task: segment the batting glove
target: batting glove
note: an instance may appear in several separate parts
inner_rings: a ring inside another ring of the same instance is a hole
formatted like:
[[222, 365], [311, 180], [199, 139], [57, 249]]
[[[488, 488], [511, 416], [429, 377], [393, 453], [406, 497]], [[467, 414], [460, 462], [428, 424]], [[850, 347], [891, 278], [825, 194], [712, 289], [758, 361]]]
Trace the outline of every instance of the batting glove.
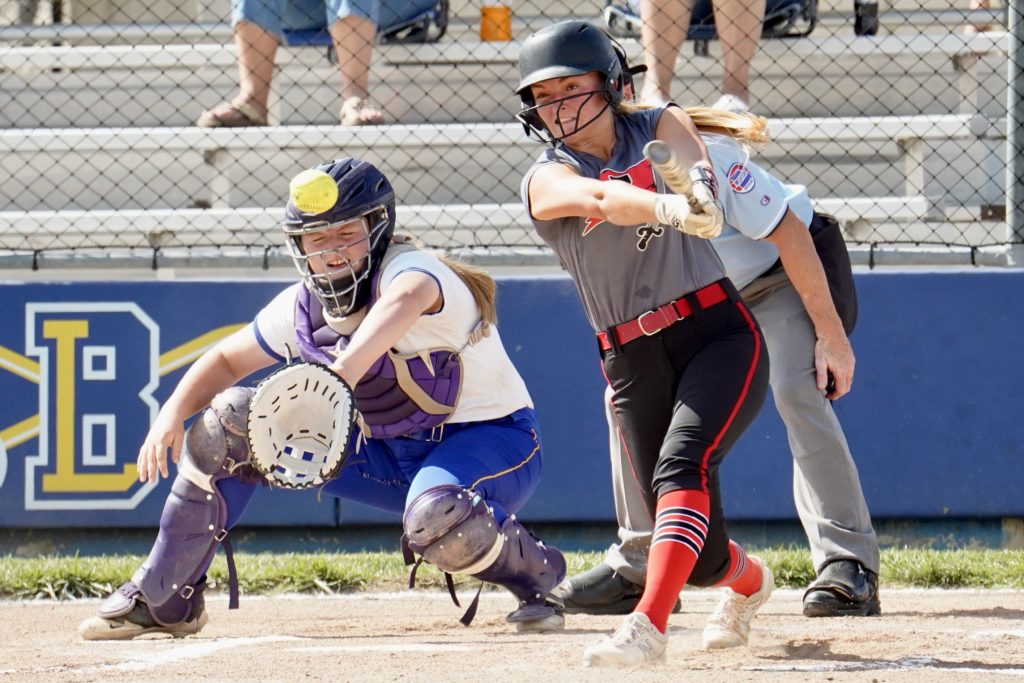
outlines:
[[[679, 195], [657, 195], [655, 206], [655, 211], [658, 222], [672, 227], [686, 234], [706, 239], [712, 239], [720, 234], [723, 223], [722, 214], [713, 200], [704, 202], [698, 198], [695, 202], [696, 207], [692, 208], [689, 199]], [[697, 189], [696, 183], [693, 190]]]

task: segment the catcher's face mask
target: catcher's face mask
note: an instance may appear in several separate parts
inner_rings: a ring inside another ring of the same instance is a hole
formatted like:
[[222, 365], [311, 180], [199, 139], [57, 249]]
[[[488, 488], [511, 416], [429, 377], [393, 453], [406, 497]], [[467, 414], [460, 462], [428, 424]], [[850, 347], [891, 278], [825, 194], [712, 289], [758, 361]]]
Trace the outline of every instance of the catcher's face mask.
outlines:
[[370, 246], [371, 228], [366, 216], [338, 223], [316, 222], [305, 225], [299, 234], [293, 235], [289, 242], [292, 257], [307, 286], [331, 315], [342, 318], [358, 309], [356, 295], [359, 285], [374, 271]]

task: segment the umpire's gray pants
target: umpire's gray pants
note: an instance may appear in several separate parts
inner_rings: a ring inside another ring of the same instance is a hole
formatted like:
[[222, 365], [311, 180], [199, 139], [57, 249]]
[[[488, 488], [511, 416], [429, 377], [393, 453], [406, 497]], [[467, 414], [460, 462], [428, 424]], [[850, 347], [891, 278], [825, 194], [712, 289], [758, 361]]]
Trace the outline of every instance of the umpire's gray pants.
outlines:
[[[764, 334], [771, 362], [770, 384], [777, 409], [786, 427], [794, 465], [793, 487], [795, 504], [810, 545], [814, 566], [817, 571], [830, 560], [857, 559], [868, 569], [877, 573], [879, 569], [879, 549], [857, 471], [841, 426], [830, 403], [816, 387], [814, 362], [815, 330], [798, 294], [788, 281], [751, 306]], [[627, 579], [641, 585], [645, 583], [646, 565], [653, 524], [639, 487], [626, 460], [612, 415], [609, 388], [605, 397], [606, 416], [609, 422], [611, 467], [620, 543], [612, 545], [607, 552], [605, 562]]]

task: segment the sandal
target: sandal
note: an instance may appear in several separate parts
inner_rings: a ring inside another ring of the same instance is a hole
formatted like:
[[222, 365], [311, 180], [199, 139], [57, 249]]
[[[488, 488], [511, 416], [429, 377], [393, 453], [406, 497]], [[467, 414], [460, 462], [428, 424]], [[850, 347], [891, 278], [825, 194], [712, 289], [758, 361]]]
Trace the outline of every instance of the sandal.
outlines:
[[384, 120], [383, 112], [366, 98], [355, 96], [345, 100], [340, 111], [340, 119], [341, 125], [349, 126], [380, 125]]
[[240, 100], [235, 100], [223, 103], [214, 109], [204, 111], [198, 119], [196, 125], [205, 128], [217, 128], [224, 127], [229, 128], [255, 126], [267, 126], [267, 114], [262, 114], [252, 106]]

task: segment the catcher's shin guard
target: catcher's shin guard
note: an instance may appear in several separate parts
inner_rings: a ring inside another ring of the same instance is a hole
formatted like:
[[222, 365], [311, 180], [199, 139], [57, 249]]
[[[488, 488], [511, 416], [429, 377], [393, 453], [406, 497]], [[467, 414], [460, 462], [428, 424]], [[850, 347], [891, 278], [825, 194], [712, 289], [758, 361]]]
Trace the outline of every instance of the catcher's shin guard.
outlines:
[[[156, 622], [165, 625], [172, 625], [188, 620], [194, 605], [193, 598], [214, 556], [218, 542], [225, 542], [225, 549], [229, 557], [229, 570], [233, 580], [233, 564], [229, 547], [226, 543], [227, 531], [224, 527], [227, 517], [226, 505], [218, 490], [208, 491], [179, 476], [174, 482], [161, 517], [159, 534], [148, 558], [132, 577], [132, 581], [138, 588]], [[237, 595], [232, 595], [232, 606], [237, 606]]]
[[502, 539], [501, 550], [494, 562], [484, 570], [473, 574], [476, 578], [502, 586], [511, 592], [520, 602], [519, 608], [508, 615], [507, 620], [511, 623], [516, 623], [520, 630], [547, 630], [560, 627], [562, 622], [561, 611], [548, 601], [548, 594], [566, 577], [566, 562], [561, 552], [556, 548], [547, 545], [533, 537], [513, 515], [506, 519], [500, 530]]
[[[499, 528], [491, 510], [480, 496], [455, 485], [443, 485], [427, 489], [409, 504], [403, 519], [406, 540], [409, 548], [446, 573], [462, 573], [502, 586], [514, 594], [520, 603], [519, 608], [508, 615], [508, 622], [515, 623], [520, 630], [549, 630], [560, 627], [562, 620], [561, 612], [547, 602], [548, 593], [565, 578], [566, 564], [561, 552], [534, 539], [512, 515]], [[468, 625], [475, 616], [477, 602], [475, 598], [461, 622]]]
[[500, 553], [502, 541], [493, 514], [480, 496], [455, 485], [441, 485], [426, 490], [409, 504], [403, 516], [403, 525], [409, 548], [445, 572], [473, 574], [489, 566]]

